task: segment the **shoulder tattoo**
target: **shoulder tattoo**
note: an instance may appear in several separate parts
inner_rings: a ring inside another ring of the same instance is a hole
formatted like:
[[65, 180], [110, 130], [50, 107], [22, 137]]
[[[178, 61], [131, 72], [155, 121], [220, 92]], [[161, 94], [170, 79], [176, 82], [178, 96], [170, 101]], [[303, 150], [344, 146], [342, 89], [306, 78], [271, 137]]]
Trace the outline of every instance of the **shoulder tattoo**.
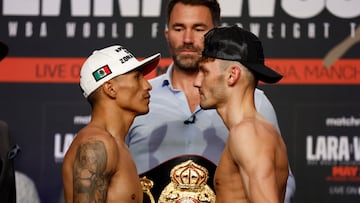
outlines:
[[74, 174], [74, 198], [75, 202], [105, 202], [109, 183], [109, 176], [105, 175], [105, 171], [107, 164], [107, 155], [104, 143], [101, 141], [93, 141], [82, 144], [78, 147], [75, 159], [73, 172]]

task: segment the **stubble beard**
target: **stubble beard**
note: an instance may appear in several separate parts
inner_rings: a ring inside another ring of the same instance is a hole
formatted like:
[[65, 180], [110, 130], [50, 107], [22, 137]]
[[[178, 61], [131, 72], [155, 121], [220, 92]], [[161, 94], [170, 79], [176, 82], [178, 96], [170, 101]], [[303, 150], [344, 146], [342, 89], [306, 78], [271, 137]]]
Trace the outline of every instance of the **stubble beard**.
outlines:
[[199, 68], [198, 67], [199, 61], [201, 57], [201, 53], [199, 51], [197, 55], [181, 54], [176, 54], [172, 56], [174, 63], [174, 65], [178, 67], [181, 70], [185, 72], [192, 73], [197, 73]]
[[216, 108], [214, 105], [210, 104], [209, 105], [209, 101], [203, 94], [204, 99], [203, 97], [200, 101], [200, 107], [205, 110], [213, 109], [217, 109]]

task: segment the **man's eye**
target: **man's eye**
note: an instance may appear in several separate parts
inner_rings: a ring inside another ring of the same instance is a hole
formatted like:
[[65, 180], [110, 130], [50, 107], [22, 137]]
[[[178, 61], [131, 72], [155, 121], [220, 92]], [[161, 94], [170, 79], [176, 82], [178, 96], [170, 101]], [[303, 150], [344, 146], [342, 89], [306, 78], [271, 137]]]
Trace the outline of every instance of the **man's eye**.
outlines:
[[180, 32], [184, 29], [180, 28], [175, 28], [173, 29], [177, 32]]

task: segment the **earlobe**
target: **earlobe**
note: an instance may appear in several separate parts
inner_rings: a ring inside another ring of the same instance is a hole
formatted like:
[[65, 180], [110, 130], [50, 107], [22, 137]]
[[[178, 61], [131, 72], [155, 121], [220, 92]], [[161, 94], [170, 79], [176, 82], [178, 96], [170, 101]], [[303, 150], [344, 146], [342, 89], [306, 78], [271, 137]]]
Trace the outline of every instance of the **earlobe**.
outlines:
[[165, 28], [164, 33], [167, 43], [169, 41], [168, 38], [168, 28]]

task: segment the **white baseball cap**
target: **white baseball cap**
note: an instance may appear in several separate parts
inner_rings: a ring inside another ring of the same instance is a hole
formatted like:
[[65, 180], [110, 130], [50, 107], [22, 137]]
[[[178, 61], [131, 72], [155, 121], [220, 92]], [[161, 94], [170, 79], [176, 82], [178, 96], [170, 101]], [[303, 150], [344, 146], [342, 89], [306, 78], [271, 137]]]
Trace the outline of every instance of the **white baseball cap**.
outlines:
[[99, 87], [106, 82], [119, 75], [124, 74], [136, 69], [141, 68], [144, 75], [150, 72], [155, 68], [156, 68], [160, 60], [160, 53], [151, 56], [141, 61], [138, 61], [135, 56], [124, 47], [120, 45], [115, 45], [99, 50], [95, 50], [86, 60], [83, 65], [80, 72], [80, 86], [83, 92], [83, 94], [86, 98]]

